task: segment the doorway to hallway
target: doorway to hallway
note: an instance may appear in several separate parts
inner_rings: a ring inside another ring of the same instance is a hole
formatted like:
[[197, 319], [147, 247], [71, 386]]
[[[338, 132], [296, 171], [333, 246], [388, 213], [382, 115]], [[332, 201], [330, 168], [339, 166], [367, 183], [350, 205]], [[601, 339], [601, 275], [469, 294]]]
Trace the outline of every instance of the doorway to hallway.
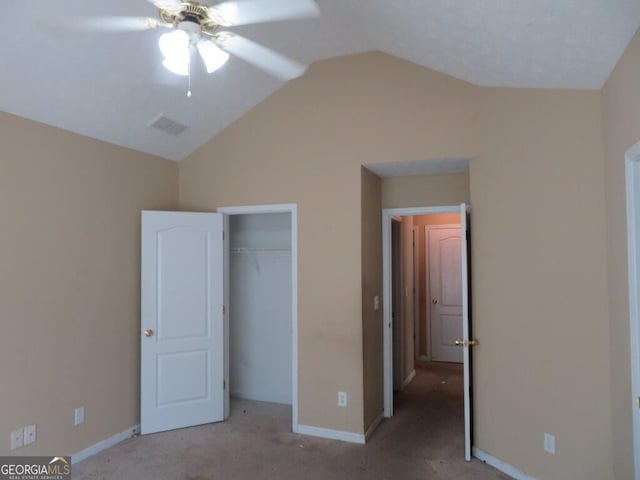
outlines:
[[[394, 390], [400, 391], [413, 381], [418, 367], [416, 360], [436, 360], [462, 363], [465, 460], [471, 460], [471, 368], [470, 348], [477, 342], [470, 338], [469, 298], [468, 207], [463, 204], [459, 206], [394, 209], [383, 210], [383, 287], [384, 323], [384, 417], [394, 416]], [[420, 226], [425, 234], [420, 236]]]

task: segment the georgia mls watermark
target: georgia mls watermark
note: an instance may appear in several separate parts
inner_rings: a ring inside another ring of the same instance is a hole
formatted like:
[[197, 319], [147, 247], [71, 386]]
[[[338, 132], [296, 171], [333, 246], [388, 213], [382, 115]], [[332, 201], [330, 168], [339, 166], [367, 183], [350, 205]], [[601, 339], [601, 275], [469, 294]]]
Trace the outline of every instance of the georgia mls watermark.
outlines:
[[61, 456], [53, 457], [35, 456], [33, 457], [0, 457], [0, 480], [71, 480], [71, 457], [67, 456]]

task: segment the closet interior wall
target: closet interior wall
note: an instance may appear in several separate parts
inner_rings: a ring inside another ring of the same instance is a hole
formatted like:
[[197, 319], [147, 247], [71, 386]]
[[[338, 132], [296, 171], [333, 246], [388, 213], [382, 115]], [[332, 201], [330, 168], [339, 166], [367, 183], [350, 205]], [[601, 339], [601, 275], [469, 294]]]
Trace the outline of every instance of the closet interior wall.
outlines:
[[292, 404], [292, 303], [291, 215], [287, 213], [231, 215], [230, 219], [230, 391], [232, 396], [254, 400], [286, 404]]

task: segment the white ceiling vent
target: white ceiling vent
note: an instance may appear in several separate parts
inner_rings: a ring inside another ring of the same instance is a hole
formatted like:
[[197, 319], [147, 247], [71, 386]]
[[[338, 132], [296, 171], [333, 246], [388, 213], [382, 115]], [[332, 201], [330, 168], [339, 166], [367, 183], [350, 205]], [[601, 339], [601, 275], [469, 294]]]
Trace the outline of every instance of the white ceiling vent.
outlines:
[[149, 123], [148, 126], [158, 129], [172, 135], [176, 136], [180, 134], [187, 129], [187, 126], [169, 118], [161, 114]]

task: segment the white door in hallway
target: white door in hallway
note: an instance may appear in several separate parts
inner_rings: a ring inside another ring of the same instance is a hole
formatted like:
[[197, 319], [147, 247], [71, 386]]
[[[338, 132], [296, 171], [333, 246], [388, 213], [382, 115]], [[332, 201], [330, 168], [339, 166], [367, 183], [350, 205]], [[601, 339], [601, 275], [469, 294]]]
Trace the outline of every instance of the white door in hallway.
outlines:
[[143, 211], [142, 215], [141, 316], [141, 433], [146, 434], [224, 420], [228, 396], [225, 377], [226, 357], [225, 326], [223, 310], [225, 280], [223, 272], [223, 231], [224, 219], [222, 214], [204, 213]]
[[456, 225], [425, 226], [425, 236], [427, 240], [428, 256], [429, 290], [431, 329], [430, 341], [433, 361], [463, 363], [463, 351], [456, 343], [456, 339], [462, 338], [462, 315], [463, 311], [462, 298], [462, 284], [461, 227]]

